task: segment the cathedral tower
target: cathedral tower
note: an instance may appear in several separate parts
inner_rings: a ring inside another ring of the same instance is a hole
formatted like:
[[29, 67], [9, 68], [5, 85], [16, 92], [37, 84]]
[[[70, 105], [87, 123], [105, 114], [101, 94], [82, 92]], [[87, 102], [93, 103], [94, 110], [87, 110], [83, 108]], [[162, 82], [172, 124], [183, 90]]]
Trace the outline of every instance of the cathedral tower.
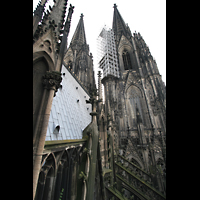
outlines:
[[[159, 171], [161, 174], [165, 168], [165, 148], [166, 126], [165, 118], [166, 112], [166, 94], [165, 87], [158, 70], [157, 65], [151, 54], [149, 49], [140, 33], [135, 33], [132, 35], [129, 27], [125, 23], [115, 3], [114, 6], [114, 10], [112, 31], [114, 32], [115, 40], [115, 45], [119, 69], [119, 76], [115, 76], [112, 74], [105, 74], [101, 82], [104, 84], [105, 104], [104, 114], [110, 114], [113, 125], [113, 129], [116, 143], [118, 146], [114, 148], [119, 150], [120, 154], [130, 160], [142, 169], [143, 169], [150, 173], [154, 173], [155, 179], [155, 183], [160, 191], [164, 191], [163, 181], [155, 171]], [[162, 170], [160, 167], [161, 164]]]
[[86, 41], [86, 38], [83, 19], [84, 15], [82, 14], [81, 13], [80, 19], [77, 26], [74, 34], [71, 41], [69, 48], [68, 48], [64, 57], [64, 61], [66, 65], [75, 75], [80, 81], [85, 88], [89, 91], [92, 87], [95, 87], [95, 83], [93, 67], [93, 59], [92, 53], [89, 53], [89, 46]]

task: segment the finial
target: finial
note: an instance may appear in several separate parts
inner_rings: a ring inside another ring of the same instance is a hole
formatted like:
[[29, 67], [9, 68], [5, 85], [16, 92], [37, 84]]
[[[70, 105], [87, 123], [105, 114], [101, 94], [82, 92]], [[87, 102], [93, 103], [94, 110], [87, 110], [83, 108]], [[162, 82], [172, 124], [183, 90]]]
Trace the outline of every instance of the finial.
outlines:
[[96, 114], [97, 116], [96, 107], [96, 103], [99, 101], [96, 99], [97, 95], [97, 89], [95, 88], [91, 88], [89, 94], [90, 92], [90, 96], [89, 100], [86, 100], [86, 103], [88, 103], [92, 104], [92, 112], [89, 114], [92, 116], [92, 120], [93, 122], [96, 121]]
[[113, 8], [117, 8], [117, 5], [115, 3]]
[[84, 16], [82, 12], [80, 18], [83, 18]]
[[101, 71], [98, 71], [98, 75], [97, 73], [98, 77], [102, 78], [101, 77], [102, 74]]
[[70, 6], [69, 11], [70, 9], [73, 10], [75, 6], [71, 6], [73, 5], [71, 3]]

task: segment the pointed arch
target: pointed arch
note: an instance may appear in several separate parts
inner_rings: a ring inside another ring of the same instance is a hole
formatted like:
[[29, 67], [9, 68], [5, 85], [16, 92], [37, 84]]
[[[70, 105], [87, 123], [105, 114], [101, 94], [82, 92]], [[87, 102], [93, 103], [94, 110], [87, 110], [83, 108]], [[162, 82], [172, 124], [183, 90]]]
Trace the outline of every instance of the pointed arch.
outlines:
[[135, 156], [132, 154], [131, 154], [127, 156], [127, 160], [128, 159], [136, 165], [142, 169], [144, 169], [144, 166], [140, 159], [139, 159]]
[[[132, 87], [136, 88], [137, 92], [138, 90], [137, 95], [141, 96], [142, 99], [144, 97], [144, 93], [140, 87], [139, 86], [132, 83], [126, 87], [125, 92], [126, 98], [128, 98], [127, 94], [128, 95], [129, 94], [128, 89], [129, 91], [131, 87]], [[134, 93], [135, 92], [131, 93], [134, 94]]]
[[57, 166], [56, 159], [54, 153], [49, 153], [44, 159], [41, 165], [43, 167], [45, 167], [45, 165], [49, 167], [48, 168], [47, 172], [48, 174], [50, 169], [51, 170], [49, 175], [54, 176], [55, 176], [55, 174], [57, 170]]
[[33, 53], [33, 69], [35, 64], [36, 63], [41, 60], [45, 60], [45, 61], [47, 65], [48, 66], [47, 71], [53, 71], [55, 67], [54, 64], [53, 60], [52, 59], [49, 55], [49, 54], [44, 51], [40, 51]]
[[130, 41], [123, 35], [122, 36], [118, 47], [119, 61], [121, 71], [128, 70], [133, 70], [138, 71], [137, 68], [136, 56], [134, 52], [134, 49]]
[[128, 118], [129, 126], [132, 128], [137, 128], [137, 123], [136, 108], [136, 104], [139, 111], [142, 121], [143, 125], [145, 126], [149, 125], [146, 123], [148, 123], [147, 114], [146, 115], [147, 106], [146, 101], [144, 97], [144, 93], [142, 89], [137, 85], [133, 84], [131, 84], [126, 88], [125, 92], [126, 104], [126, 108], [128, 112]]
[[41, 165], [41, 169], [39, 175], [36, 192], [35, 199], [35, 200], [44, 199], [49, 199], [50, 195], [51, 197], [51, 192], [52, 192], [50, 188], [52, 188], [55, 176], [56, 163], [54, 153], [49, 153], [44, 159]]
[[71, 157], [73, 161], [74, 162], [78, 157], [78, 148], [73, 148], [72, 155], [71, 153]]
[[54, 193], [53, 196], [54, 194], [54, 199], [58, 199], [59, 197], [61, 184], [62, 178], [63, 167], [63, 163], [60, 161], [58, 165], [58, 169], [56, 174], [55, 185]]
[[124, 66], [124, 70], [132, 69], [132, 63], [131, 65], [130, 55], [128, 51], [126, 50], [125, 49], [122, 53], [123, 62]]
[[59, 199], [59, 196], [62, 191], [64, 197], [65, 195], [66, 197], [66, 191], [68, 178], [69, 170], [69, 161], [70, 157], [69, 152], [68, 154], [69, 149], [65, 149], [57, 156], [59, 157], [57, 163], [58, 166], [57, 169], [55, 181], [55, 185], [54, 194], [53, 192], [54, 199]]
[[[131, 128], [136, 128], [137, 126], [137, 122], [136, 107], [138, 107], [140, 114], [142, 111], [142, 96], [143, 96], [140, 90], [137, 86], [133, 85], [130, 85], [126, 91], [126, 95], [127, 101], [126, 99], [127, 110], [129, 111], [128, 115], [128, 119], [129, 125]], [[142, 121], [144, 121], [143, 119], [143, 115], [142, 117]]]
[[60, 163], [60, 162], [64, 162], [65, 161], [69, 162], [69, 156], [67, 150], [63, 150], [65, 151], [62, 151], [57, 162], [57, 165], [61, 164]]

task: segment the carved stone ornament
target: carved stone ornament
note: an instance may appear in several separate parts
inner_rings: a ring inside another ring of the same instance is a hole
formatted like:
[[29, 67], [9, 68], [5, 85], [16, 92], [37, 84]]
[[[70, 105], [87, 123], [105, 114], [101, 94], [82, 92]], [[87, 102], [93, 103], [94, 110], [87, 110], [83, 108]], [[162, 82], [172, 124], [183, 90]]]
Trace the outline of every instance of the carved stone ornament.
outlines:
[[[58, 89], [60, 86], [60, 84], [62, 80], [61, 73], [57, 71], [47, 71], [45, 75], [43, 75], [43, 82], [44, 88], [51, 89], [55, 90], [55, 92], [56, 93]], [[54, 97], [55, 95], [54, 93]]]

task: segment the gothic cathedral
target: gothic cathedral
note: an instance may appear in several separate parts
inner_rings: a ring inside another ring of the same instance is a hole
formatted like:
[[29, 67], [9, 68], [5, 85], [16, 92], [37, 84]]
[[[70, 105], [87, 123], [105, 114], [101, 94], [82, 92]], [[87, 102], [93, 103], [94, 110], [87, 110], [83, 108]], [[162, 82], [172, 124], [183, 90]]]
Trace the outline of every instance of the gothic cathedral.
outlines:
[[[94, 75], [93, 56], [86, 41], [86, 34], [84, 26], [84, 17], [82, 13], [68, 48], [67, 40], [74, 7], [70, 4], [66, 21], [67, 0], [55, 0], [52, 8], [44, 12], [46, 0], [41, 0], [34, 12], [33, 21], [33, 200], [58, 200], [62, 199], [69, 200], [130, 200], [152, 200], [166, 199], [166, 88], [160, 74], [156, 63], [151, 54], [149, 49], [140, 33], [136, 32], [132, 34], [130, 29], [123, 19], [115, 3], [114, 9], [112, 29], [104, 30], [99, 34], [102, 39], [106, 33], [106, 39], [103, 45], [111, 46], [104, 51], [99, 61], [99, 66], [102, 70], [98, 72], [98, 86], [96, 87]], [[101, 93], [104, 86], [104, 94]]]

